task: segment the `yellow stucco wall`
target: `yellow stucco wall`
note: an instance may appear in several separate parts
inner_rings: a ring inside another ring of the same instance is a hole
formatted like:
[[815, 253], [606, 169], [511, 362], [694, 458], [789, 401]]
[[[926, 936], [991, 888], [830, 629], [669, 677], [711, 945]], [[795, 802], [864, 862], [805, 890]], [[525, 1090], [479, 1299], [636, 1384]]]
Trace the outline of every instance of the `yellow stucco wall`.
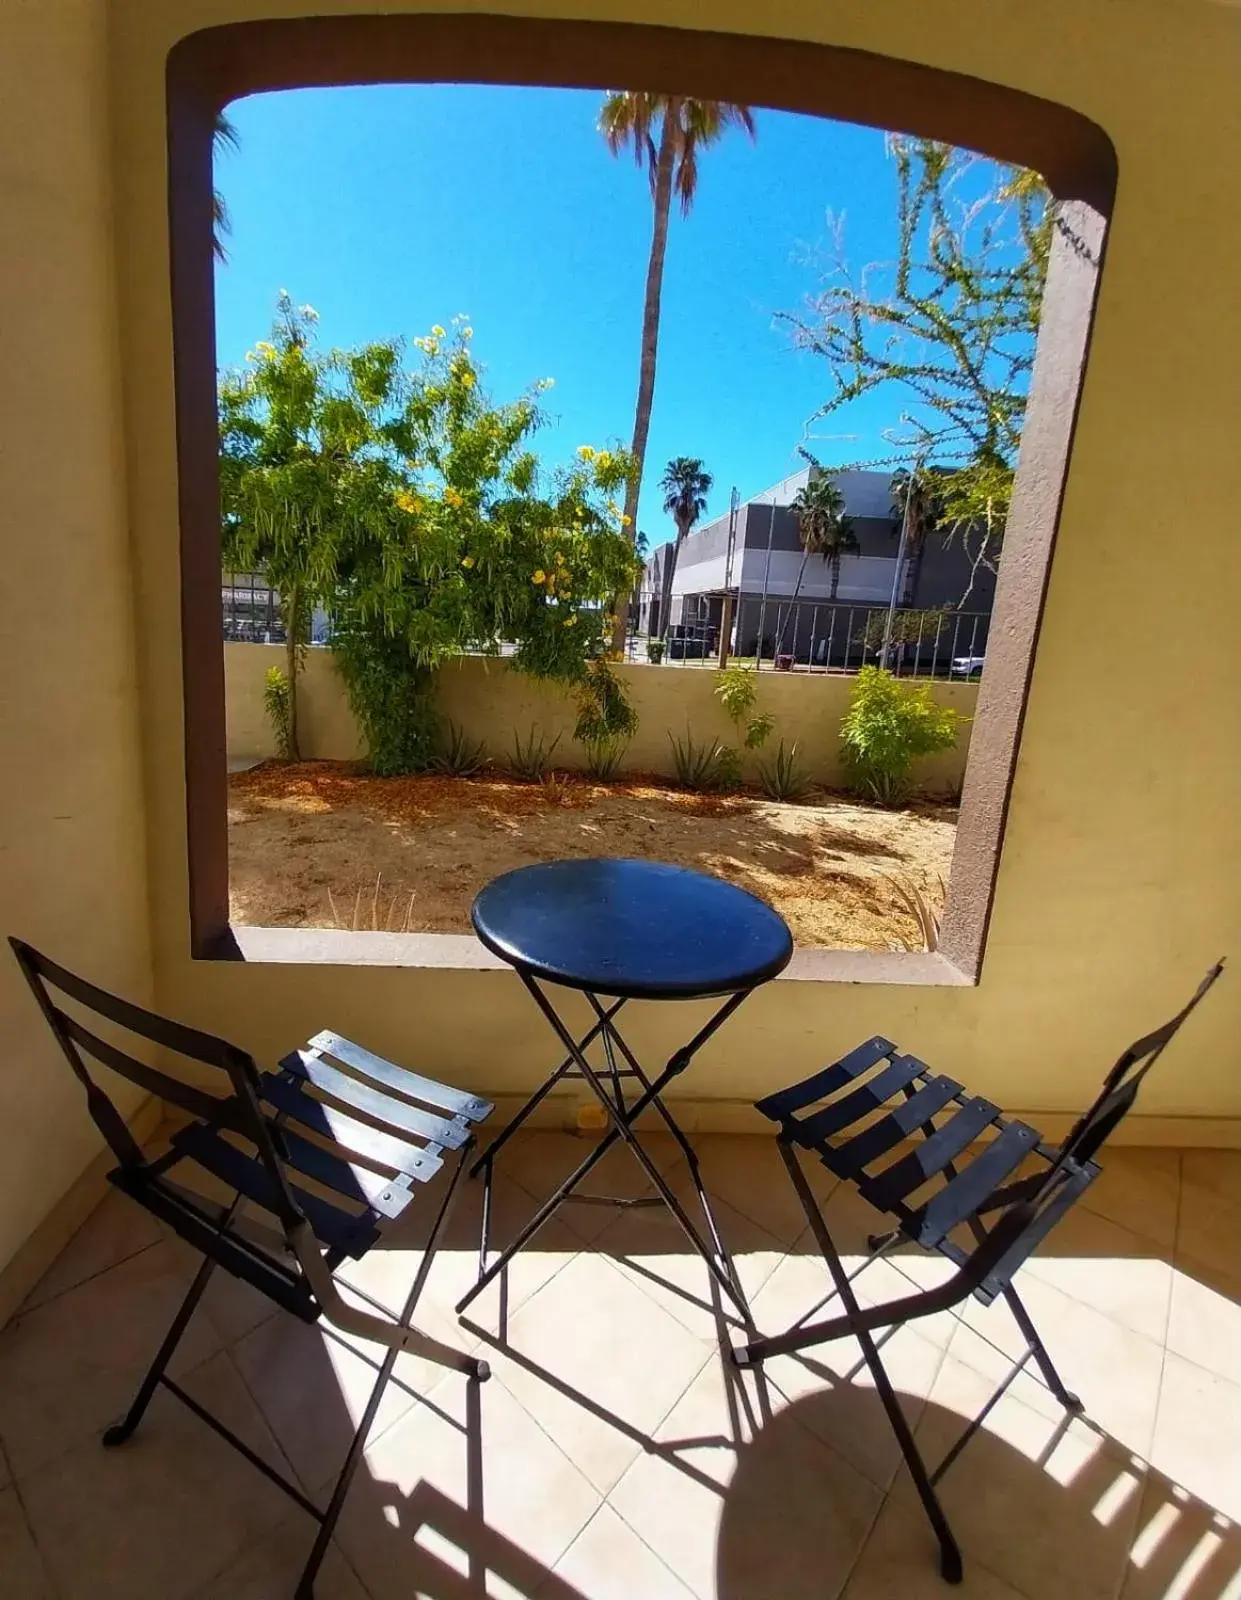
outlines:
[[[1236, 949], [1241, 913], [1241, 685], [1233, 657], [1241, 552], [1231, 481], [1240, 422], [1236, 263], [1241, 254], [1241, 132], [1237, 10], [1199, 0], [1048, 0], [1044, 5], [876, 0], [866, 7], [816, 0], [615, 2], [514, 0], [507, 9], [785, 34], [893, 53], [1026, 89], [1077, 108], [1106, 128], [1120, 156], [1120, 190], [982, 979], [976, 990], [780, 982], [752, 1000], [697, 1066], [687, 1094], [744, 1097], [879, 1028], [1009, 1105], [1076, 1107], [1119, 1042], [1181, 1000], [1213, 956]], [[167, 51], [180, 35], [213, 23], [305, 9], [271, 0], [17, 0], [0, 8], [0, 305], [4, 309], [0, 506], [6, 529], [4, 630], [3, 920], [139, 997], [152, 985], [161, 1006], [269, 1053], [326, 1022], [432, 1069], [500, 1089], [528, 1084], [550, 1054], [516, 982], [505, 973], [193, 964], [188, 951], [163, 75]], [[87, 1146], [68, 1085], [6, 967], [0, 986], [6, 1028], [0, 1066], [0, 1261], [63, 1188]], [[1241, 1116], [1241, 985], [1231, 974], [1145, 1092], [1147, 1112]], [[638, 1038], [658, 1050], [680, 1036], [682, 1020], [656, 1014]], [[1168, 648], [1167, 616], [1187, 618], [1179, 644]], [[352, 12], [345, 0], [318, 0], [316, 11]]]
[[[586, 754], [573, 737], [577, 709], [570, 694], [558, 686], [532, 679], [510, 668], [505, 661], [468, 657], [446, 664], [439, 674], [437, 704], [442, 718], [485, 744], [490, 757], [502, 764], [512, 749], [515, 735], [524, 741], [536, 726], [543, 739], [557, 740], [554, 765], [580, 769]], [[719, 677], [713, 670], [627, 665], [618, 668], [640, 723], [624, 755], [621, 771], [674, 775], [670, 736], [737, 743], [737, 735], [714, 692]], [[799, 764], [815, 782], [836, 787], [844, 782], [838, 732], [854, 680], [843, 676], [764, 672], [759, 677], [755, 709], [774, 716], [776, 726], [760, 755], [769, 755], [780, 739], [797, 746]], [[364, 753], [355, 721], [329, 650], [310, 650], [299, 678], [299, 742], [305, 759], [353, 760]], [[227, 741], [230, 760], [276, 755], [272, 730], [263, 705], [264, 677], [270, 666], [285, 666], [284, 646], [231, 643], [225, 646]], [[959, 792], [968, 752], [970, 723], [978, 693], [977, 683], [935, 683], [935, 699], [958, 710], [963, 718], [956, 747], [918, 763], [918, 787], [929, 793]], [[755, 756], [743, 751], [747, 775], [754, 775]]]

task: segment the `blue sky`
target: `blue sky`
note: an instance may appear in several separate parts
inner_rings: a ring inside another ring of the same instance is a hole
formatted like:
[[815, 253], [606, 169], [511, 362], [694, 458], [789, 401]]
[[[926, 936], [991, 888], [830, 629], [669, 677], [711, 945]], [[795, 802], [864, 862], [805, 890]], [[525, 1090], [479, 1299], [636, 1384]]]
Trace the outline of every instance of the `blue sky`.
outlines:
[[[296, 91], [244, 100], [230, 109], [241, 147], [220, 157], [216, 175], [233, 219], [228, 264], [217, 272], [217, 334], [220, 365], [236, 364], [269, 327], [279, 288], [318, 309], [324, 345], [347, 345], [399, 333], [412, 336], [468, 312], [491, 392], [506, 400], [540, 377], [556, 379], [544, 402], [553, 424], [536, 441], [546, 461], [564, 460], [578, 444], [628, 443], [632, 426], [642, 300], [650, 234], [650, 190], [630, 158], [612, 159], [596, 130], [598, 93], [463, 86], [397, 87]], [[672, 533], [654, 481], [671, 455], [699, 455], [716, 478], [708, 515], [725, 510], [733, 483], [745, 498], [796, 469], [805, 423], [830, 390], [823, 361], [796, 351], [772, 313], [798, 308], [817, 280], [806, 254], [828, 244], [827, 212], [845, 213], [848, 254], [855, 265], [891, 258], [895, 247], [895, 182], [879, 132], [819, 120], [760, 110], [756, 143], [735, 131], [702, 159], [697, 201], [688, 220], [673, 216], [666, 270], [658, 380], [639, 523], [655, 546]], [[898, 420], [901, 395], [873, 396], [834, 417], [818, 448], [831, 461], [863, 460], [883, 452], [881, 430]]]

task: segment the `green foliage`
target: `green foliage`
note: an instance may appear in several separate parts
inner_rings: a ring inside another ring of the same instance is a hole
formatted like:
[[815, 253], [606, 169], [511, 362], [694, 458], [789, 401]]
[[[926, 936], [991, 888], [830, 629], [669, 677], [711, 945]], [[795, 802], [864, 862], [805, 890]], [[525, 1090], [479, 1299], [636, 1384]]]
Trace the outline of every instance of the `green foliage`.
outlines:
[[[898, 610], [893, 614], [891, 640], [892, 645], [916, 645], [920, 637], [929, 648], [938, 633], [941, 637], [952, 613], [949, 608], [932, 608], [923, 610]], [[870, 649], [879, 649], [882, 645], [887, 624], [888, 612], [877, 608], [869, 613], [863, 626], [855, 633], [853, 642]]]
[[291, 687], [289, 678], [280, 668], [273, 666], [266, 671], [264, 689], [264, 709], [273, 731], [278, 752], [282, 759], [291, 759], [290, 736]]
[[531, 782], [541, 782], [551, 770], [552, 757], [560, 741], [560, 734], [550, 740], [534, 724], [523, 741], [519, 735], [514, 734], [510, 764], [511, 771], [520, 779]]
[[621, 760], [628, 746], [629, 739], [618, 736], [586, 742], [586, 771], [591, 778], [600, 783], [610, 782], [615, 776]]
[[665, 641], [661, 638], [648, 638], [646, 645], [646, 651], [647, 659], [653, 664], [660, 664], [663, 660], [665, 652]]
[[463, 728], [449, 721], [447, 730], [430, 762], [430, 770], [447, 776], [468, 777], [476, 775], [490, 765], [484, 740], [471, 740]]
[[734, 663], [718, 674], [718, 681], [714, 691], [734, 725], [746, 748], [756, 749], [762, 746], [774, 728], [774, 717], [764, 713], [751, 714], [757, 695], [757, 673], [755, 669]]
[[597, 658], [588, 663], [577, 691], [578, 717], [573, 737], [585, 744], [600, 744], [615, 740], [629, 741], [638, 727], [638, 718], [629, 700], [624, 685], [610, 664], [604, 658]]
[[758, 772], [759, 785], [766, 798], [783, 802], [794, 802], [803, 798], [810, 788], [808, 776], [798, 763], [798, 747], [795, 741], [787, 746], [782, 738], [771, 758], [759, 763]]
[[917, 926], [919, 940], [915, 943], [904, 937], [901, 942], [906, 950], [934, 952], [939, 948], [942, 923], [942, 906], [946, 896], [946, 888], [942, 877], [938, 879], [940, 892], [938, 902], [932, 901], [912, 879], [885, 874], [891, 882], [895, 898]]
[[960, 720], [957, 711], [935, 704], [929, 685], [915, 686], [897, 679], [886, 669], [865, 666], [858, 675], [849, 706], [841, 725], [844, 759], [852, 788], [882, 804], [896, 804], [909, 792], [912, 761], [937, 751], [951, 748], [955, 744]]
[[783, 314], [800, 346], [826, 358], [834, 390], [816, 414], [815, 422], [884, 385], [902, 385], [914, 406], [891, 437], [894, 453], [886, 463], [938, 460], [948, 465], [940, 484], [940, 524], [949, 534], [959, 532], [975, 566], [995, 567], [1008, 513], [1050, 250], [1057, 231], [1083, 250], [1039, 176], [932, 140], [894, 135], [888, 141], [898, 181], [898, 257], [887, 279], [872, 268], [854, 279], [846, 262], [842, 238], [807, 314]]
[[700, 743], [687, 731], [684, 741], [669, 734], [676, 780], [685, 788], [705, 792], [719, 792], [736, 786], [740, 780], [740, 764], [736, 751], [719, 740]]
[[472, 330], [461, 322], [410, 342], [389, 340], [323, 355], [314, 348], [314, 314], [281, 296], [272, 338], [251, 351], [248, 371], [226, 374], [220, 385], [221, 477], [226, 561], [237, 569], [260, 569], [283, 595], [292, 587], [305, 607], [318, 602], [332, 613], [335, 655], [376, 772], [416, 771], [435, 756], [434, 672], [445, 660], [468, 649], [497, 654], [503, 639], [516, 642], [515, 667], [540, 677], [580, 684], [607, 642], [607, 601], [634, 581], [638, 565], [615, 499], [630, 473], [627, 453], [581, 447], [571, 466], [546, 473], [528, 445], [539, 423], [538, 386], [514, 402], [496, 405], [485, 395], [470, 344]]

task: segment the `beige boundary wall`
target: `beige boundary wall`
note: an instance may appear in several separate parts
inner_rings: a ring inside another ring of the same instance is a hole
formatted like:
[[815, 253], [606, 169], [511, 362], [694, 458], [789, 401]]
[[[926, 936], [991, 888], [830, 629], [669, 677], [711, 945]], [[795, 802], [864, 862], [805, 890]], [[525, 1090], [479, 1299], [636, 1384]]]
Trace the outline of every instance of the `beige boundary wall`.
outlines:
[[[530, 679], [503, 660], [468, 657], [447, 664], [440, 673], [438, 701], [441, 716], [463, 728], [471, 738], [484, 740], [489, 754], [501, 764], [511, 750], [515, 734], [524, 739], [535, 725], [548, 740], [559, 736], [554, 765], [571, 769], [583, 765], [584, 749], [571, 737], [577, 713], [571, 695], [559, 686]], [[639, 719], [639, 728], [623, 759], [621, 771], [673, 775], [670, 735], [683, 739], [688, 729], [699, 742], [715, 737], [736, 742], [736, 734], [714, 693], [719, 674], [709, 668], [638, 665], [619, 668]], [[797, 743], [800, 762], [813, 780], [833, 787], [843, 783], [838, 731], [854, 682], [849, 676], [761, 672], [755, 709], [774, 715], [776, 725], [766, 748], [770, 752], [781, 738]], [[225, 644], [228, 754], [232, 762], [275, 755], [274, 739], [263, 706], [264, 677], [271, 666], [285, 666], [283, 645]], [[299, 680], [299, 716], [304, 758], [354, 760], [364, 754], [357, 728], [329, 650], [311, 649]], [[963, 720], [956, 748], [918, 763], [919, 786], [934, 794], [958, 793], [964, 773], [977, 684], [938, 682], [934, 687], [935, 699], [960, 711]]]

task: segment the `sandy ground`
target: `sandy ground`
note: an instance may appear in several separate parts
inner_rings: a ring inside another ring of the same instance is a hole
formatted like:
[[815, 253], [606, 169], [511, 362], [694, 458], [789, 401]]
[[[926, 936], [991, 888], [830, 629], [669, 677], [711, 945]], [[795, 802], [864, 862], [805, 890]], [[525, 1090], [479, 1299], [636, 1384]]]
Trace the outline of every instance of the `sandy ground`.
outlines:
[[914, 918], [901, 907], [892, 879], [902, 877], [938, 905], [947, 878], [955, 831], [956, 809], [933, 804], [886, 812], [822, 794], [800, 804], [779, 804], [746, 795], [719, 797], [683, 792], [653, 781], [598, 785], [561, 775], [536, 786], [498, 777], [373, 779], [339, 763], [268, 764], [230, 776], [230, 894], [232, 919], [239, 924], [465, 932], [472, 898], [490, 879], [511, 868], [537, 861], [589, 855], [624, 855], [664, 860], [713, 872], [756, 893], [783, 913], [800, 945], [874, 949], [922, 947]]

